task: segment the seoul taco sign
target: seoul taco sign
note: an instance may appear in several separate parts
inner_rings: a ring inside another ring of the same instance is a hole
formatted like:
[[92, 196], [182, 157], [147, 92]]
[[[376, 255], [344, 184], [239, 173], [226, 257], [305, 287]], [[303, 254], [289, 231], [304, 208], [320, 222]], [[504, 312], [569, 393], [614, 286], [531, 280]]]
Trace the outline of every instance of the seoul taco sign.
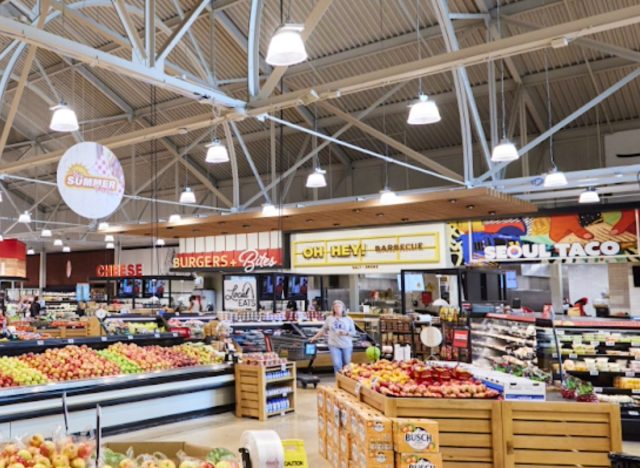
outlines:
[[621, 247], [619, 243], [614, 241], [605, 241], [603, 242], [593, 241], [585, 244], [577, 243], [559, 243], [549, 246], [544, 244], [518, 243], [507, 245], [484, 246], [484, 256], [486, 260], [494, 261], [507, 260], [533, 259], [570, 258], [588, 258], [611, 257], [617, 256], [621, 252]]

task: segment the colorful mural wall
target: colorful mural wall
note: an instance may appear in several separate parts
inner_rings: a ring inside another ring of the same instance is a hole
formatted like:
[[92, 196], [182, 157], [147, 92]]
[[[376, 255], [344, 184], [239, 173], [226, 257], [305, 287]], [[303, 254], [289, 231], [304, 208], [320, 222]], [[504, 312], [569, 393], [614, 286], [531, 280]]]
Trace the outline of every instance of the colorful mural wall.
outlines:
[[496, 220], [451, 223], [449, 227], [451, 256], [454, 264], [459, 266], [465, 264], [502, 262], [545, 261], [578, 262], [589, 261], [640, 261], [638, 239], [638, 210], [606, 211], [584, 214], [564, 214], [551, 216], [515, 218]]

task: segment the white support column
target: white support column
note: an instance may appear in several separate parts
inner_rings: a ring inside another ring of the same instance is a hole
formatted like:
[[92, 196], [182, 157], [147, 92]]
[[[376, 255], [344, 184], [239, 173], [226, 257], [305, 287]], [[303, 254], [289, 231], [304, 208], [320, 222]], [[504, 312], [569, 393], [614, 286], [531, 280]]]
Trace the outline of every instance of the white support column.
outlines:
[[563, 272], [562, 270], [563, 264], [558, 262], [550, 264], [550, 281], [551, 303], [556, 314], [561, 314], [563, 310], [564, 289], [563, 284]]
[[156, 36], [155, 38], [156, 31], [155, 22], [156, 4], [156, 0], [145, 0], [145, 53], [147, 60], [147, 66], [150, 68], [154, 68], [156, 63]]
[[47, 285], [47, 265], [46, 248], [42, 247], [39, 254], [39, 288], [42, 292]]

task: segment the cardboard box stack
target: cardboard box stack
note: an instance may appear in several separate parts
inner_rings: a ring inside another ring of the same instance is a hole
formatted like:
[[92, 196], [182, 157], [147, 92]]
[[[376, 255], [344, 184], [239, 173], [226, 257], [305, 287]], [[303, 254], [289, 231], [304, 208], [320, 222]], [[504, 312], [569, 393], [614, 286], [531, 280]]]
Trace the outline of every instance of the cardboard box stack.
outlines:
[[442, 456], [439, 450], [439, 437], [438, 422], [426, 419], [393, 418], [392, 421], [395, 457], [395, 468], [442, 468]]
[[330, 462], [333, 467], [342, 468], [442, 468], [442, 458], [439, 452], [439, 436], [437, 422], [424, 419], [392, 419], [386, 417], [376, 410], [359, 401], [352, 395], [334, 387], [320, 386], [318, 390], [318, 410], [319, 448], [321, 455]]

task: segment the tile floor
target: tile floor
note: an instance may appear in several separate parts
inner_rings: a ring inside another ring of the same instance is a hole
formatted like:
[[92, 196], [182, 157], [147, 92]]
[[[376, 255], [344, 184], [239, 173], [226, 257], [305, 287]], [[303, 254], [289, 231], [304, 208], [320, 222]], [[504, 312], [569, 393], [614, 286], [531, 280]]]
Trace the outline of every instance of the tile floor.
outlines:
[[[153, 428], [110, 437], [109, 440], [120, 441], [186, 441], [196, 444], [214, 447], [225, 447], [237, 452], [241, 433], [246, 430], [267, 429], [275, 430], [284, 439], [304, 439], [309, 461], [309, 466], [315, 468], [330, 468], [328, 462], [321, 458], [318, 453], [317, 443], [316, 392], [312, 389], [298, 389], [298, 406], [295, 413], [280, 417], [275, 417], [264, 422], [246, 418], [240, 419], [235, 417], [233, 413], [227, 413]], [[640, 456], [640, 442], [625, 442], [624, 447], [625, 452]], [[327, 379], [325, 383], [329, 383], [331, 379]]]

